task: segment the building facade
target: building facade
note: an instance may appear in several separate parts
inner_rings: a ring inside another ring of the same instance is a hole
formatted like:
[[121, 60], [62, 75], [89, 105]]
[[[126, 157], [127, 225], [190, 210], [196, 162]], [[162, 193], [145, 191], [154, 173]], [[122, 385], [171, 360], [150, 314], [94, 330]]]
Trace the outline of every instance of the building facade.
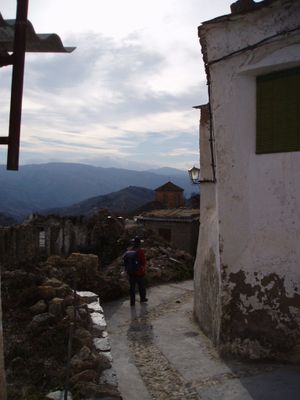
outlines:
[[209, 104], [201, 107], [200, 140], [200, 161], [202, 180], [216, 178], [216, 183], [206, 183], [201, 186], [200, 223], [199, 240], [195, 265], [195, 296], [194, 313], [205, 333], [214, 340], [221, 352], [241, 355], [252, 358], [272, 358], [291, 361], [300, 360], [300, 181], [299, 177], [300, 163], [300, 29], [300, 2], [292, 0], [267, 0], [257, 3], [250, 0], [239, 0], [231, 6], [232, 13], [204, 23], [198, 28], [209, 88]]
[[178, 186], [169, 181], [163, 185], [155, 189], [155, 200], [159, 202], [164, 206], [167, 208], [176, 208], [181, 207], [184, 205], [184, 201], [183, 194], [184, 190]]
[[197, 248], [199, 229], [199, 209], [182, 208], [155, 210], [143, 213], [137, 217], [137, 222], [141, 223], [145, 226], [149, 228], [159, 236], [168, 242], [174, 247], [186, 251], [192, 255], [195, 256]]

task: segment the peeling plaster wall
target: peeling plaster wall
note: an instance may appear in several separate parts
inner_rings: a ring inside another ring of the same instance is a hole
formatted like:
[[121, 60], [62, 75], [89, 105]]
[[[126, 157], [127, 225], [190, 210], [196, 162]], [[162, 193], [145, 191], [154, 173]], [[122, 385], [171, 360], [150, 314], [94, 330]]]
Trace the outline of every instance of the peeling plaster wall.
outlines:
[[[201, 185], [200, 218], [199, 240], [198, 241], [197, 254], [194, 267], [194, 315], [202, 329], [208, 336], [212, 338], [215, 344], [218, 344], [220, 321], [220, 296], [221, 292], [220, 287], [221, 282], [220, 271], [218, 232], [217, 194], [215, 185], [210, 183]], [[200, 141], [200, 167], [203, 178], [211, 178], [211, 173], [210, 147], [209, 136], [210, 132], [209, 113], [208, 105], [201, 108]]]
[[[215, 218], [208, 219], [213, 211], [204, 209], [211, 196], [206, 186], [201, 186], [201, 219], [199, 253], [205, 245], [211, 246], [212, 241], [205, 243], [202, 223], [205, 219], [214, 241], [217, 223], [221, 249], [220, 262], [222, 273], [222, 281], [219, 341], [221, 351], [234, 353], [253, 358], [269, 357], [291, 360], [300, 360], [300, 211], [300, 152], [255, 155], [256, 127], [256, 75], [300, 65], [300, 30], [288, 35], [282, 35], [252, 50], [244, 51], [210, 66], [212, 119], [216, 142], [217, 176]], [[233, 16], [221, 22], [204, 24], [200, 30], [201, 40], [205, 44], [206, 58], [208, 62], [262, 40], [279, 32], [294, 29], [300, 22], [300, 2], [283, 0], [257, 11]], [[202, 271], [206, 262], [202, 259]], [[198, 259], [204, 257], [199, 254]]]

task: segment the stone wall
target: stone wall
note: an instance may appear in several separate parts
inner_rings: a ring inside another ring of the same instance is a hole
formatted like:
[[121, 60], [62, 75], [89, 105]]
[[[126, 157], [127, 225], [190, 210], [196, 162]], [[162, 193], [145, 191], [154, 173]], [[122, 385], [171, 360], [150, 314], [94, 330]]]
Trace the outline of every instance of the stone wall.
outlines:
[[194, 256], [196, 253], [198, 237], [199, 225], [199, 221], [195, 220], [186, 222], [178, 220], [174, 222], [166, 220], [165, 221], [153, 220], [148, 220], [144, 222], [145, 226], [149, 227], [156, 234], [161, 237], [168, 241], [172, 247], [180, 249], [185, 251], [189, 253]]
[[119, 219], [112, 217], [106, 212], [102, 212], [88, 220], [80, 217], [76, 218], [50, 217], [35, 216], [21, 225], [16, 225], [9, 227], [0, 227], [0, 263], [16, 263], [44, 259], [52, 255], [67, 256], [73, 252], [78, 252], [101, 254], [101, 260], [105, 262], [105, 257], [110, 262], [118, 241], [124, 230], [123, 224]]

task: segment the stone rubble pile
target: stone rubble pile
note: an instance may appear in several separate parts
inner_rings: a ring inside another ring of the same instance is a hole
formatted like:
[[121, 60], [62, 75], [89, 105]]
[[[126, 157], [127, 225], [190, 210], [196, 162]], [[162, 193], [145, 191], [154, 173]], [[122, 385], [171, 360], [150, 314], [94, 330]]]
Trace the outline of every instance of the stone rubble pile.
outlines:
[[[112, 360], [110, 344], [106, 327], [107, 327], [103, 311], [99, 301], [99, 297], [95, 293], [86, 291], [76, 293], [79, 298], [80, 305], [86, 305], [91, 317], [91, 328], [90, 332], [82, 330], [75, 332], [82, 340], [83, 347], [71, 358], [71, 370], [72, 372], [70, 380], [72, 391], [76, 393], [76, 398], [83, 399], [91, 399], [96, 400], [100, 399], [113, 400], [121, 399], [118, 389], [118, 385], [116, 373], [112, 368]], [[46, 397], [52, 400], [63, 400], [64, 391], [56, 391], [48, 394]], [[74, 398], [68, 393], [70, 400]]]
[[[66, 372], [69, 336], [72, 330], [72, 350], [70, 362], [69, 378], [70, 400], [97, 399], [116, 400], [121, 399], [118, 389], [116, 375], [112, 368], [112, 359], [104, 314], [100, 303], [98, 294], [90, 291], [76, 291], [63, 280], [63, 276], [58, 271], [61, 261], [59, 257], [49, 271], [49, 263], [43, 268], [30, 272], [19, 270], [4, 271], [2, 275], [5, 295], [4, 317], [4, 325], [9, 344], [6, 348], [6, 353], [8, 376], [8, 385], [12, 400], [19, 397], [21, 392], [25, 393], [26, 388], [36, 389], [45, 386], [55, 389], [47, 395], [49, 399], [63, 399]], [[66, 261], [64, 267], [71, 272], [83, 276], [90, 271], [93, 276], [97, 273], [98, 259], [95, 255], [81, 255], [77, 253], [72, 255]], [[22, 328], [15, 329], [22, 324]]]

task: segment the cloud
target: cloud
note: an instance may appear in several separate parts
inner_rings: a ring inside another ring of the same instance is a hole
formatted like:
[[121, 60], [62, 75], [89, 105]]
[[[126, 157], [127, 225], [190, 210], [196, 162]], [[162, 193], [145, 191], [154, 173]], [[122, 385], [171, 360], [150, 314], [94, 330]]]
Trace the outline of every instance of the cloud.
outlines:
[[[41, 158], [78, 161], [84, 159], [96, 160], [101, 156], [124, 157], [141, 162], [154, 162], [161, 165], [174, 165], [177, 159], [180, 164], [192, 157], [198, 145], [198, 115], [191, 107], [207, 101], [206, 87], [199, 44], [196, 33], [195, 17], [191, 12], [191, 6], [196, 6], [196, 2], [192, 0], [184, 7], [182, 3], [169, 0], [157, 10], [155, 24], [149, 22], [149, 15], [155, 14], [155, 5], [147, 3], [146, 7], [149, 13], [147, 23], [144, 27], [136, 19], [131, 28], [115, 34], [108, 29], [105, 34], [96, 28], [91, 20], [90, 29], [69, 35], [65, 35], [64, 43], [78, 46], [73, 54], [48, 55], [42, 54], [27, 54], [26, 61], [21, 141], [22, 147], [21, 159], [25, 162]], [[0, 129], [7, 125], [8, 101], [1, 95], [0, 102]], [[8, 96], [10, 88], [10, 81], [8, 72], [3, 73], [1, 68], [0, 81], [2, 94]], [[135, 4], [140, 11], [145, 8], [138, 1], [132, 0], [131, 5]], [[32, 0], [33, 19], [37, 14], [37, 4]], [[186, 27], [179, 23], [182, 17], [186, 23]], [[50, 14], [52, 5], [43, 11]], [[186, 35], [190, 35], [190, 42], [186, 40]], [[59, 32], [54, 24], [53, 31]], [[166, 27], [170, 28], [167, 34]], [[41, 32], [46, 30], [36, 29]]]

